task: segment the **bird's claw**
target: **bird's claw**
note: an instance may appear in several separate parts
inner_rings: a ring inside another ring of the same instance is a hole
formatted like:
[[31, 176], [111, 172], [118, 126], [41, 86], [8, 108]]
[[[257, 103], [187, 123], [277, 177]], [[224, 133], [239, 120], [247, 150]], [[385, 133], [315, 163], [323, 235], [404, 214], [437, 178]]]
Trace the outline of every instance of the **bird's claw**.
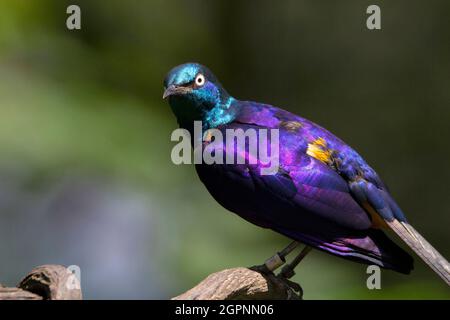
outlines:
[[290, 288], [299, 294], [300, 299], [302, 299], [303, 295], [303, 290], [300, 284], [297, 283], [290, 280], [289, 279], [293, 277], [295, 274], [294, 270], [292, 269], [290, 265], [285, 265], [282, 270], [277, 276], [280, 279]]
[[282, 281], [286, 283], [287, 285], [288, 286], [296, 292], [298, 292], [300, 295], [301, 298], [303, 295], [303, 290], [300, 284], [297, 283], [282, 277], [281, 276]]
[[[261, 264], [263, 265], [257, 265], [247, 268], [249, 269], [257, 272], [263, 275], [268, 276], [273, 276], [277, 278], [284, 283], [287, 288], [291, 289], [295, 292], [298, 293], [298, 298], [294, 298], [296, 299], [300, 298], [301, 300], [303, 296], [303, 290], [301, 286], [297, 283], [290, 280], [283, 273], [283, 271], [281, 272], [277, 275], [274, 274], [274, 272], [269, 270], [265, 264]], [[292, 291], [287, 290], [292, 294], [293, 294]]]

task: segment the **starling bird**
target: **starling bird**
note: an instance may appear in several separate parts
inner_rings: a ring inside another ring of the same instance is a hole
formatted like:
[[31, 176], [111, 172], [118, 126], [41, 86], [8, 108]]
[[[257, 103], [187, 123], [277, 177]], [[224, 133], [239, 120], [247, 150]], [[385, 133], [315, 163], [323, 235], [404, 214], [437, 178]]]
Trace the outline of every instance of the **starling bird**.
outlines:
[[[209, 69], [197, 63], [186, 63], [172, 69], [165, 78], [163, 98], [167, 98], [180, 127], [193, 134], [194, 121], [201, 121], [204, 133], [213, 128], [225, 133], [226, 129], [279, 129], [279, 168], [274, 175], [262, 175], [260, 169], [263, 164], [196, 163], [198, 176], [210, 193], [222, 206], [258, 226], [271, 229], [293, 240], [289, 246], [266, 261], [262, 266], [264, 270], [271, 272], [285, 263], [285, 256], [300, 243], [307, 245], [301, 254], [283, 268], [282, 275], [288, 278], [292, 276], [294, 268], [310, 249], [314, 248], [345, 259], [367, 264], [372, 264], [406, 274], [413, 270], [413, 260], [411, 256], [387, 237], [384, 231], [391, 229], [450, 286], [450, 264], [407, 221], [403, 213], [378, 175], [355, 150], [327, 130], [312, 122], [282, 109], [266, 104], [238, 100], [229, 95]], [[211, 139], [203, 136], [200, 142], [202, 149], [211, 143]], [[220, 148], [228, 157], [225, 143]], [[236, 148], [228, 148], [228, 152], [238, 152]]]

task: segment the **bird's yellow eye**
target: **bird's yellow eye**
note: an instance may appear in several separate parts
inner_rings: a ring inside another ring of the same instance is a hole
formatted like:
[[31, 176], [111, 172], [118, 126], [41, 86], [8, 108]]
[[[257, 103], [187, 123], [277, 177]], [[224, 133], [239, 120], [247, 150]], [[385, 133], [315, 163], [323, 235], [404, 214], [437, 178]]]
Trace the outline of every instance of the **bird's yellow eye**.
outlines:
[[198, 86], [203, 86], [205, 82], [205, 78], [203, 74], [200, 73], [196, 76], [195, 81], [195, 85]]

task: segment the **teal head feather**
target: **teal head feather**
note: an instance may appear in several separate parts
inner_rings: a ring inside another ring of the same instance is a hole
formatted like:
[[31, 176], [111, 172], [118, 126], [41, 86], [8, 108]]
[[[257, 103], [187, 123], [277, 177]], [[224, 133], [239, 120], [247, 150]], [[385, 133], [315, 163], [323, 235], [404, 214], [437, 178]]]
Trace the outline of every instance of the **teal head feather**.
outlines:
[[197, 63], [186, 63], [173, 68], [167, 75], [164, 81], [164, 93], [163, 98], [168, 98], [171, 107], [179, 123], [180, 127], [190, 130], [194, 121], [203, 121], [203, 129], [214, 128], [221, 124], [227, 123], [233, 120], [234, 116], [234, 111], [230, 108], [234, 100], [226, 91], [217, 79], [209, 69]]

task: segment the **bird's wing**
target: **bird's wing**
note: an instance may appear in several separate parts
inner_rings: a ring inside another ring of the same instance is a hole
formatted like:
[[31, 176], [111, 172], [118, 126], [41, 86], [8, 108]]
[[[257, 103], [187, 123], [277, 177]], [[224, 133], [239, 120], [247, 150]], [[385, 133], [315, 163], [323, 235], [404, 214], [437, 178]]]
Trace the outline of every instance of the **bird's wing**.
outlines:
[[278, 173], [274, 175], [260, 175], [257, 170], [252, 170], [253, 179], [263, 184], [265, 188], [300, 209], [305, 210], [339, 225], [346, 228], [357, 230], [365, 230], [371, 227], [371, 222], [370, 218], [364, 210], [359, 205], [352, 196], [345, 180], [334, 171], [315, 159], [308, 159], [305, 154], [305, 159], [298, 163], [290, 166], [281, 166]]
[[[280, 131], [280, 139], [279, 148], [280, 160], [278, 172], [273, 175], [267, 175], [261, 174], [261, 165], [248, 166], [249, 174], [258, 191], [267, 192], [293, 207], [320, 217], [343, 227], [356, 230], [365, 230], [371, 227], [372, 223], [370, 217], [354, 198], [351, 193], [347, 181], [334, 170], [322, 162], [307, 155], [302, 149], [302, 145], [293, 145], [293, 141], [297, 137]], [[257, 130], [268, 129], [260, 124], [238, 122], [227, 125], [225, 129], [240, 129], [244, 130], [253, 129]], [[248, 153], [245, 149], [242, 157], [248, 159]], [[286, 159], [291, 157], [292, 159], [289, 163]], [[235, 148], [232, 152], [237, 152]], [[225, 153], [230, 151], [225, 149]]]
[[[271, 189], [284, 193], [285, 188], [279, 188], [280, 183], [295, 184], [297, 192], [289, 200], [302, 207], [307, 207], [315, 213], [346, 227], [379, 229], [389, 227], [450, 286], [450, 266], [446, 259], [407, 222], [403, 213], [392, 197], [384, 184], [373, 169], [363, 160], [361, 156], [339, 139], [326, 130], [315, 124], [283, 110], [269, 106], [262, 105], [255, 107], [248, 107], [238, 121], [266, 127], [277, 128], [290, 131], [286, 123], [296, 123], [295, 128], [301, 128], [292, 136], [307, 140], [308, 145], [304, 151], [311, 160], [313, 165], [305, 166], [301, 164], [307, 162], [300, 147], [300, 161], [289, 167], [288, 175], [290, 179], [273, 177], [269, 178], [262, 178]], [[370, 216], [370, 226], [366, 216], [362, 212]]]

